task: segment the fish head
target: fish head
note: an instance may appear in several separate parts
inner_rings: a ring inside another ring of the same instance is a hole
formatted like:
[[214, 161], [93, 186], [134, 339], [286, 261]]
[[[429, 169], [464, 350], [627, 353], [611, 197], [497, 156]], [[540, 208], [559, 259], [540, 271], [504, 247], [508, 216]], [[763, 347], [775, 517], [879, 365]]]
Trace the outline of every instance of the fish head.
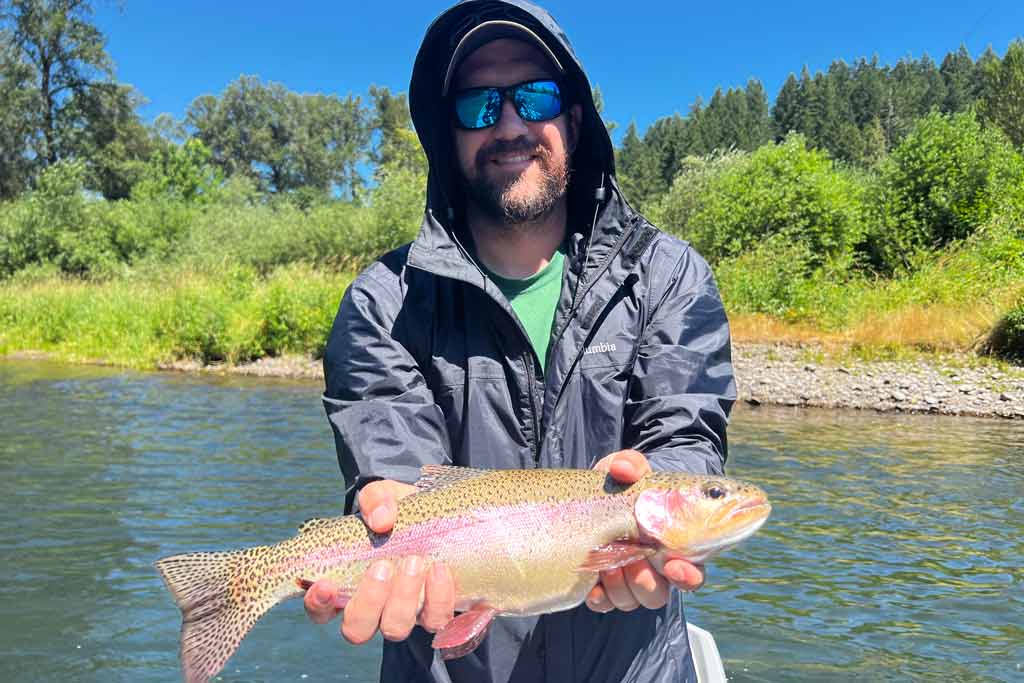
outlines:
[[758, 530], [768, 517], [771, 507], [764, 492], [755, 485], [722, 477], [662, 475], [652, 475], [647, 487], [638, 494], [634, 506], [634, 513], [641, 535], [675, 556], [694, 562], [701, 562], [741, 542]]

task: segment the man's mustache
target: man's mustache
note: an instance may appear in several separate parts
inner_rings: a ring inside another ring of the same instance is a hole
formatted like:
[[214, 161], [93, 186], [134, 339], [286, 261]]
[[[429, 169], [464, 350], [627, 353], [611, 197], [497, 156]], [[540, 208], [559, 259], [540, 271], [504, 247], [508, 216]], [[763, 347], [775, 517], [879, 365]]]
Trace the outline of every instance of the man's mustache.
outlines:
[[502, 155], [521, 154], [536, 155], [546, 159], [549, 155], [548, 150], [541, 145], [537, 139], [524, 136], [511, 140], [498, 140], [480, 149], [477, 155], [477, 163], [483, 164], [489, 161], [491, 157]]

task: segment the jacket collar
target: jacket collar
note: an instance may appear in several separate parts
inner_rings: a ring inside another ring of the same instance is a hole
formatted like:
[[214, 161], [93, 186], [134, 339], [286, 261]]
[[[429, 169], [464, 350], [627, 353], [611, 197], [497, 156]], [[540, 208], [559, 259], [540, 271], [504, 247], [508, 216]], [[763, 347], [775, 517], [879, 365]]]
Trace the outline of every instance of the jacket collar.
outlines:
[[[619, 250], [635, 223], [636, 215], [623, 197], [613, 177], [609, 177], [611, 188], [608, 199], [601, 203], [596, 220], [590, 225], [590, 217], [574, 218], [575, 225], [569, 225], [569, 264], [574, 271], [597, 269]], [[486, 279], [468, 251], [468, 245], [462, 243], [447, 226], [435, 217], [433, 211], [427, 208], [418, 235], [410, 247], [407, 262], [410, 266], [441, 276], [472, 283], [481, 286]], [[580, 225], [580, 221], [586, 221], [587, 225]]]

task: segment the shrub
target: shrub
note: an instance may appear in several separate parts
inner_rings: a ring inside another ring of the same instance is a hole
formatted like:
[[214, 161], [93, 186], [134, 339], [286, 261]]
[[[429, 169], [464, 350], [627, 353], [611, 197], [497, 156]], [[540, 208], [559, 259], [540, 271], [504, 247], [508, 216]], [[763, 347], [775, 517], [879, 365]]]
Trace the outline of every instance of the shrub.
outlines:
[[1024, 364], [1024, 296], [1018, 302], [994, 327], [982, 344], [980, 351], [984, 354], [995, 356], [1011, 361]]
[[912, 267], [915, 252], [940, 248], [955, 240], [964, 239], [1000, 209], [1019, 209], [1024, 185], [1024, 161], [996, 128], [982, 128], [972, 111], [951, 116], [933, 113], [919, 120], [911, 132], [882, 165], [871, 203], [872, 227], [866, 248], [873, 264], [886, 272]]
[[798, 304], [801, 282], [808, 276], [810, 269], [811, 253], [806, 245], [790, 242], [779, 235], [774, 235], [758, 246], [738, 256], [725, 259], [714, 270], [725, 303], [731, 312], [762, 313], [779, 317], [791, 317]]
[[812, 266], [823, 264], [829, 257], [849, 251], [860, 238], [863, 212], [863, 183], [852, 172], [836, 167], [825, 152], [807, 149], [805, 139], [798, 134], [792, 134], [780, 145], [766, 145], [751, 154], [735, 153], [708, 159], [688, 162], [653, 213], [662, 225], [690, 240], [705, 256], [714, 261], [737, 256], [776, 235], [781, 238], [777, 244], [790, 243], [806, 249]]
[[198, 139], [190, 138], [181, 145], [165, 143], [153, 154], [143, 168], [139, 182], [132, 188], [132, 198], [144, 200], [163, 199], [204, 203], [216, 200], [224, 180], [222, 172], [211, 163], [211, 151]]
[[306, 353], [318, 358], [322, 355], [342, 294], [334, 280], [308, 267], [296, 265], [277, 270], [267, 281], [265, 290], [260, 298], [258, 318], [260, 322], [257, 339], [263, 353], [274, 356], [286, 353]]

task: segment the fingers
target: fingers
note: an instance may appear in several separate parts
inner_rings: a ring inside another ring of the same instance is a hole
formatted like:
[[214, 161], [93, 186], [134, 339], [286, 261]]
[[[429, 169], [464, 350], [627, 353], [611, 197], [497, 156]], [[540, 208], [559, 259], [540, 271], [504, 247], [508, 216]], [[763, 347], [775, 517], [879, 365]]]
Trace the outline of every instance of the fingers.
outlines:
[[387, 640], [398, 641], [407, 638], [415, 624], [420, 605], [420, 597], [424, 588], [424, 562], [419, 556], [407, 556], [398, 563], [398, 570], [392, 582], [390, 594], [383, 608], [380, 619], [380, 631]]
[[586, 600], [587, 607], [596, 612], [603, 613], [609, 612], [613, 610], [614, 606], [607, 597], [602, 585], [599, 583], [591, 589]]
[[455, 588], [453, 576], [446, 565], [439, 563], [435, 563], [431, 567], [426, 583], [424, 605], [420, 617], [420, 623], [428, 631], [434, 633], [442, 629], [454, 617], [455, 593]]
[[669, 595], [669, 582], [657, 572], [648, 561], [642, 560], [627, 565], [623, 568], [602, 572], [600, 576], [600, 581], [589, 593], [586, 602], [590, 609], [603, 613], [616, 609], [630, 611], [640, 606], [650, 609], [658, 609], [667, 603]]
[[657, 573], [647, 560], [641, 560], [630, 564], [622, 568], [623, 577], [626, 585], [637, 602], [644, 607], [650, 609], [658, 609], [667, 603], [669, 595], [669, 585], [666, 578]]
[[382, 480], [372, 482], [361, 489], [358, 495], [359, 508], [364, 520], [375, 533], [384, 534], [391, 530], [397, 516], [397, 503], [400, 499], [417, 491], [417, 487], [391, 480]]
[[645, 456], [634, 449], [626, 449], [615, 452], [604, 457], [594, 465], [594, 469], [608, 472], [618, 482], [628, 484], [634, 483], [652, 470]]
[[304, 606], [308, 616], [314, 623], [321, 624], [326, 623], [337, 616], [341, 610], [336, 607], [336, 601], [339, 591], [338, 585], [328, 579], [323, 579], [314, 583], [306, 592], [304, 599]]
[[670, 559], [665, 561], [662, 573], [669, 581], [680, 589], [693, 592], [703, 586], [706, 577], [703, 565], [694, 564], [682, 559]]
[[354, 595], [345, 608], [341, 631], [346, 640], [354, 644], [361, 644], [370, 640], [377, 630], [380, 622], [382, 611], [389, 596], [394, 572], [394, 565], [388, 559], [374, 563], [364, 575]]
[[604, 589], [607, 598], [615, 608], [624, 611], [632, 611], [641, 605], [626, 584], [622, 570], [618, 568], [601, 572], [600, 581]]

